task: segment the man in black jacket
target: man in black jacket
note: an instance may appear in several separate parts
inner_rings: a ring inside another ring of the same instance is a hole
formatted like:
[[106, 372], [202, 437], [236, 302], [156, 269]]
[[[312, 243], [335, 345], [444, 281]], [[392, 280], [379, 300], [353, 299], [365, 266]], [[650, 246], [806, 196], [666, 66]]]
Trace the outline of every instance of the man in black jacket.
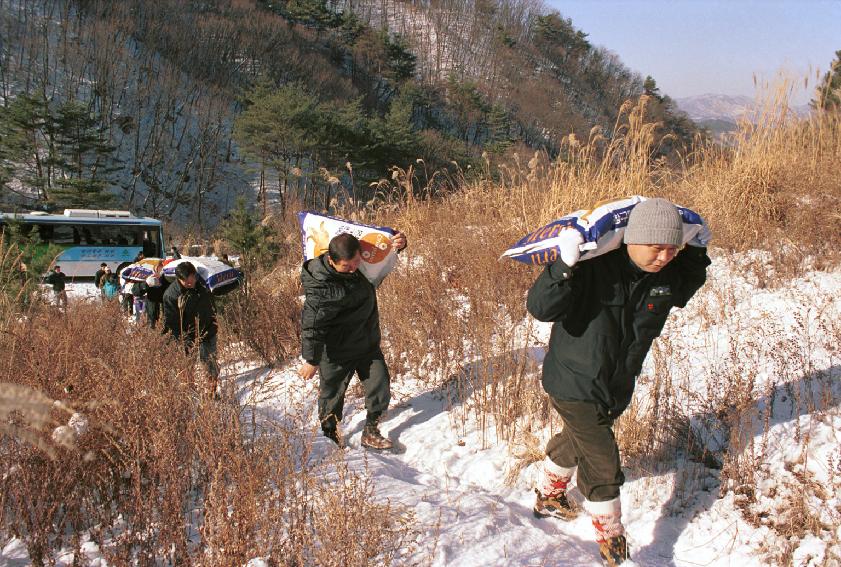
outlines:
[[100, 264], [100, 268], [97, 271], [94, 276], [94, 283], [96, 287], [100, 290], [100, 297], [103, 302], [106, 300], [105, 292], [104, 292], [102, 279], [106, 273], [107, 264], [103, 262]]
[[159, 261], [155, 266], [154, 275], [148, 277], [146, 281], [147, 321], [151, 328], [155, 328], [158, 320], [160, 319], [161, 307], [165, 293], [169, 286], [169, 283], [163, 275], [163, 261]]
[[611, 565], [618, 565], [629, 557], [622, 523], [619, 495], [624, 479], [612, 424], [630, 403], [636, 378], [653, 341], [660, 333], [672, 307], [683, 307], [706, 280], [706, 269], [710, 262], [704, 247], [690, 245], [682, 249], [683, 225], [678, 209], [666, 199], [648, 199], [632, 208], [624, 235], [624, 244], [619, 249], [577, 264], [582, 237], [574, 228], [564, 232], [561, 260], [545, 268], [528, 293], [527, 310], [538, 320], [554, 323], [543, 368], [542, 383], [552, 405], [562, 418], [564, 428], [547, 443], [544, 477], [538, 490], [534, 512], [537, 517], [553, 516], [566, 519], [576, 515], [566, 497], [566, 488], [577, 467], [577, 481], [596, 531], [602, 557]]
[[[320, 370], [318, 409], [318, 415], [324, 435], [341, 446], [337, 425], [342, 418], [345, 392], [353, 375], [357, 373], [365, 391], [366, 422], [361, 441], [363, 446], [375, 449], [390, 449], [393, 443], [382, 436], [378, 428], [379, 419], [388, 406], [390, 399], [390, 379], [380, 346], [379, 315], [375, 288], [358, 270], [361, 259], [359, 240], [346, 232], [335, 237], [329, 243], [328, 252], [303, 264], [301, 278], [305, 292], [305, 301], [302, 313], [302, 355], [304, 362], [299, 371], [300, 376], [309, 380]], [[401, 251], [406, 245], [406, 237], [399, 232], [392, 237], [392, 245]]]
[[46, 283], [50, 284], [52, 287], [57, 306], [67, 308], [66, 276], [61, 270], [60, 266], [56, 265], [53, 270], [45, 279]]
[[217, 336], [217, 324], [215, 308], [212, 295], [198, 278], [195, 266], [189, 262], [183, 262], [175, 268], [176, 281], [170, 284], [163, 296], [163, 333], [169, 333], [176, 339], [183, 341], [185, 349], [189, 354], [198, 346], [199, 357], [208, 372], [208, 390], [211, 397], [219, 398], [217, 392], [219, 369], [216, 360]]

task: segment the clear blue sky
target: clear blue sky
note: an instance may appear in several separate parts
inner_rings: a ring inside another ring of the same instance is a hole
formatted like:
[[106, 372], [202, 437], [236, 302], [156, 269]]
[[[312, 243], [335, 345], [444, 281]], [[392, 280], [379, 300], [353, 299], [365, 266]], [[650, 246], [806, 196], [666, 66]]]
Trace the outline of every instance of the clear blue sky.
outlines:
[[799, 104], [809, 101], [814, 86], [816, 69], [826, 72], [837, 50], [841, 50], [841, 0], [761, 1], [735, 0], [544, 0], [547, 6], [572, 19], [574, 26], [588, 34], [589, 41], [617, 53], [625, 65], [641, 74], [654, 76], [662, 92], [675, 98], [710, 93], [755, 96], [754, 73], [761, 80], [773, 80], [781, 70], [788, 76], [800, 79], [809, 75], [808, 93], [800, 86], [794, 93], [792, 102]]

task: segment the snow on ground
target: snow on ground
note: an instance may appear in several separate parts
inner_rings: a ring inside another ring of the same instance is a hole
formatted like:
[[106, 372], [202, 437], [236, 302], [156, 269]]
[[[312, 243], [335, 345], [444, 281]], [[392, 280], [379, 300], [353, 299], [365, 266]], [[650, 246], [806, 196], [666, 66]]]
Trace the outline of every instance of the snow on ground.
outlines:
[[[838, 344], [827, 344], [827, 326], [841, 319], [841, 272], [813, 272], [776, 288], [759, 289], [739, 264], [718, 257], [708, 283], [688, 308], [672, 317], [661, 341], [675, 347], [674, 374], [686, 382], [676, 391], [690, 411], [694, 393], [704, 393], [734, 347], [755, 358], [743, 362], [755, 372], [756, 403], [774, 409], [767, 424], [751, 424], [754, 444], [747, 448], [756, 462], [756, 500], [749, 508], [760, 520], [752, 523], [745, 520], [743, 498], [733, 490], [720, 497], [720, 471], [680, 458], [648, 472], [628, 471], [628, 480], [622, 491], [622, 503], [632, 558], [644, 566], [758, 566], [771, 564], [767, 552], [782, 542], [769, 523], [787, 512], [796, 480], [811, 477], [824, 493], [809, 504], [827, 528], [816, 537], [808, 534], [794, 541], [790, 564], [798, 566], [838, 565], [841, 554], [841, 423]], [[366, 412], [359, 388], [350, 387], [342, 427], [348, 447], [341, 453], [352, 469], [372, 475], [378, 499], [387, 500], [413, 516], [417, 539], [413, 560], [436, 566], [601, 566], [591, 524], [585, 514], [570, 522], [532, 517], [533, 487], [539, 473], [539, 462], [523, 468], [512, 486], [505, 481], [516, 461], [509, 444], [497, 442], [492, 431], [483, 433], [446, 391], [425, 388], [420, 382], [394, 378], [395, 399], [381, 430], [397, 444], [396, 452], [379, 453], [364, 450], [359, 443]], [[283, 415], [305, 413], [316, 431], [317, 381], [301, 382], [294, 365], [274, 371], [241, 365], [227, 368], [226, 378], [243, 404], [263, 419], [283, 419]], [[800, 410], [792, 399], [815, 384], [826, 384], [830, 397], [823, 411]], [[0, 565], [26, 565], [26, 552], [18, 541], [11, 541], [0, 553]], [[329, 441], [317, 436], [312, 458], [327, 459], [338, 451]], [[638, 402], [646, 393], [646, 376], [656, 371], [649, 356], [637, 394]], [[538, 326], [536, 345], [545, 344], [549, 326]], [[89, 564], [100, 565], [98, 550], [85, 548]], [[797, 355], [774, 356], [780, 345], [789, 345]], [[526, 351], [539, 360], [543, 353], [533, 348]], [[582, 497], [574, 487], [570, 496], [580, 502]], [[70, 297], [88, 294], [81, 286]], [[73, 559], [59, 558], [58, 565], [69, 564]]]

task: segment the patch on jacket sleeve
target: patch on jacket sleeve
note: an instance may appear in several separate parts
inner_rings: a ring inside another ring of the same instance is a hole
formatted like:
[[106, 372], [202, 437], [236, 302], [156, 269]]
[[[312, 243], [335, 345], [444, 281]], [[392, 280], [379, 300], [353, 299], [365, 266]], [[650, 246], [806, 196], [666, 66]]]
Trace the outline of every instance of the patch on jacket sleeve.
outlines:
[[671, 296], [672, 294], [671, 289], [669, 285], [660, 286], [652, 287], [649, 295], [652, 297], [656, 297]]

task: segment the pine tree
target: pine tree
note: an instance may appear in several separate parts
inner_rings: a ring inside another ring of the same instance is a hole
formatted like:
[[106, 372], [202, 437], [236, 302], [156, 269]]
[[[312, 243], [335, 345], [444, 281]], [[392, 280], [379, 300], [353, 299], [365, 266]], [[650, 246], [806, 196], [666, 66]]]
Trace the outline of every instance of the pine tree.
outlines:
[[485, 149], [489, 152], [498, 155], [503, 153], [512, 146], [514, 140], [510, 134], [511, 128], [511, 120], [508, 111], [503, 105], [497, 104], [492, 106], [487, 118], [488, 134], [488, 139], [485, 145]]
[[409, 92], [403, 92], [392, 99], [388, 112], [383, 118], [376, 117], [370, 120], [370, 158], [374, 169], [380, 175], [390, 167], [396, 165], [405, 166], [406, 161], [418, 157], [417, 136], [413, 125], [414, 104], [412, 96]]
[[341, 17], [327, 6], [326, 0], [288, 0], [284, 3], [274, 2], [267, 2], [263, 0], [262, 4], [269, 9], [282, 16], [288, 20], [290, 25], [296, 23], [322, 31], [341, 25]]
[[36, 96], [21, 94], [4, 110], [0, 122], [0, 175], [15, 176], [27, 187], [35, 191], [37, 200], [59, 206], [81, 207], [107, 206], [114, 198], [107, 190], [108, 176], [113, 172], [114, 148], [107, 144], [105, 133], [97, 118], [91, 115], [83, 105], [71, 101], [53, 109], [48, 101]]
[[811, 102], [812, 108], [836, 112], [841, 110], [841, 49], [835, 52], [836, 58], [831, 64], [830, 70], [824, 76], [820, 85], [816, 90], [815, 97]]
[[85, 208], [92, 207], [107, 207], [113, 202], [114, 196], [108, 192], [108, 176], [115, 170], [112, 166], [114, 148], [107, 143], [105, 130], [83, 105], [75, 102], [69, 102], [60, 106], [55, 113], [54, 124], [55, 137], [57, 150], [55, 164], [60, 170], [60, 175], [56, 181], [50, 201], [60, 206]]
[[276, 89], [264, 84], [254, 89], [248, 96], [248, 108], [236, 118], [234, 129], [234, 136], [245, 154], [266, 167], [277, 169], [280, 173], [278, 190], [281, 198], [281, 209], [285, 206], [289, 185], [290, 174], [301, 160], [311, 158], [317, 142], [315, 134], [320, 125], [318, 102], [301, 84], [290, 84]]
[[649, 75], [647, 75], [643, 83], [643, 90], [644, 94], [653, 97], [659, 101], [663, 100], [662, 96], [654, 78]]
[[277, 246], [272, 237], [272, 233], [269, 227], [260, 223], [248, 210], [244, 198], [239, 198], [224, 225], [223, 237], [240, 256], [240, 265], [247, 271], [252, 271], [258, 267], [266, 267], [274, 260], [277, 253]]
[[52, 146], [49, 142], [51, 133], [51, 120], [46, 102], [39, 98], [24, 93], [17, 96], [3, 111], [3, 118], [0, 122], [0, 149], [5, 170], [20, 180], [24, 187], [34, 191], [34, 195], [24, 195], [44, 202], [48, 200], [51, 178]]

